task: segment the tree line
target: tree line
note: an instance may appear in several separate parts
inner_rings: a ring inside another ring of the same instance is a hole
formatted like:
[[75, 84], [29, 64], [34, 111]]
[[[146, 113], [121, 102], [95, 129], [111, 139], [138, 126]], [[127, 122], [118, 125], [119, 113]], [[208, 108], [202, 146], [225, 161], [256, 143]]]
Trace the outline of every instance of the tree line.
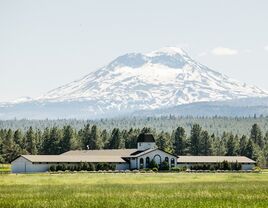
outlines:
[[70, 150], [101, 149], [107, 149], [136, 148], [137, 137], [141, 133], [152, 133], [159, 148], [171, 153], [178, 155], [215, 155], [238, 156], [236, 155], [246, 156], [257, 161], [260, 166], [266, 166], [268, 163], [268, 133], [263, 131], [258, 124], [252, 125], [248, 135], [240, 135], [229, 132], [224, 132], [220, 135], [212, 134], [202, 128], [200, 124], [193, 124], [188, 135], [184, 127], [179, 126], [170, 132], [166, 131], [157, 132], [156, 130], [149, 127], [124, 129], [114, 128], [110, 130], [100, 128], [96, 125], [85, 124], [82, 128], [78, 129], [74, 128], [70, 125], [66, 125], [61, 128], [55, 126], [41, 130], [36, 128], [30, 127], [25, 131], [18, 129], [0, 129], [0, 163], [9, 163], [21, 154], [60, 154]]

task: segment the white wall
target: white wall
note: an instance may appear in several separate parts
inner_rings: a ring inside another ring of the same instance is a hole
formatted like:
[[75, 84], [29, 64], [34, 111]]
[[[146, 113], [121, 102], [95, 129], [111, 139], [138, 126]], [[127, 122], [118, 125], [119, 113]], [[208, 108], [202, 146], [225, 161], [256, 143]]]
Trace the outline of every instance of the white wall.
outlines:
[[152, 149], [157, 148], [157, 147], [155, 142], [141, 142], [137, 143], [137, 149], [140, 150]]
[[137, 159], [135, 158], [131, 158], [130, 161], [130, 169], [137, 169]]
[[26, 173], [41, 172], [45, 172], [49, 170], [49, 165], [47, 164], [33, 164], [29, 161], [27, 160], [23, 157], [20, 157], [11, 163], [11, 167], [12, 173]]
[[116, 170], [129, 170], [130, 168], [128, 163], [120, 163], [116, 164]]
[[256, 166], [254, 164], [242, 164], [242, 170], [251, 170]]
[[140, 167], [140, 158], [143, 158], [144, 162], [144, 168], [149, 168], [147, 167], [146, 166], [146, 157], [149, 157], [150, 161], [153, 160], [156, 155], [159, 155], [161, 159], [161, 161], [159, 161], [159, 163], [165, 161], [165, 157], [168, 157], [169, 159], [169, 165], [171, 168], [171, 158], [173, 158], [175, 162], [174, 166], [176, 166], [177, 162], [177, 158], [176, 157], [165, 152], [158, 149], [157, 149], [153, 151], [141, 156], [136, 159], [138, 159], [137, 164], [138, 162], [138, 167]]

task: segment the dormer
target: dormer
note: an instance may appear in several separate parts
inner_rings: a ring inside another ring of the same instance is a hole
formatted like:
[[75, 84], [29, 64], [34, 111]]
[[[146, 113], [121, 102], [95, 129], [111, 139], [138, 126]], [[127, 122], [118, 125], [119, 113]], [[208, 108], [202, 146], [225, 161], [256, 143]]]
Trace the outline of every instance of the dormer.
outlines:
[[155, 140], [152, 134], [148, 133], [142, 133], [138, 136], [137, 143], [137, 148], [140, 152], [141, 151], [148, 149], [152, 149], [157, 148], [155, 141]]

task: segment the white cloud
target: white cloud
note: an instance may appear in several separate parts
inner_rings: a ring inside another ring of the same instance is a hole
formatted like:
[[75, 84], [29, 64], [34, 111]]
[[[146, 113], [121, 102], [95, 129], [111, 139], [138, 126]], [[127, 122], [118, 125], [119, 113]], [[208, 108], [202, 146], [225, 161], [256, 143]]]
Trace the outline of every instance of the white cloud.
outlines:
[[238, 51], [234, 49], [222, 47], [218, 47], [216, 48], [215, 48], [210, 52], [214, 55], [220, 56], [224, 56], [237, 55], [238, 53]]
[[268, 45], [264, 47], [264, 50], [268, 51]]

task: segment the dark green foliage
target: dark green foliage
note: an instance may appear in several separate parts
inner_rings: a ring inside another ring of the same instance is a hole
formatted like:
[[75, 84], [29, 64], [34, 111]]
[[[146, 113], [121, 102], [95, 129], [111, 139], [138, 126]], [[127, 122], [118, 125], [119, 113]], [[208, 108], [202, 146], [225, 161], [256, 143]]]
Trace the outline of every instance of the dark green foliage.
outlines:
[[163, 161], [159, 166], [159, 170], [169, 170], [169, 163], [165, 161]]
[[250, 139], [261, 148], [263, 148], [264, 144], [264, 142], [261, 129], [260, 128], [258, 125], [258, 124], [255, 123], [252, 127], [251, 130]]
[[210, 136], [207, 131], [202, 131], [200, 141], [200, 147], [198, 148], [200, 148], [199, 152], [200, 150], [200, 155], [208, 156], [212, 154], [212, 147], [211, 140]]
[[105, 171], [111, 170], [115, 170], [115, 164], [103, 163], [97, 163], [95, 167], [96, 167], [96, 171], [103, 170], [107, 170]]
[[110, 143], [109, 141], [108, 148], [111, 149], [119, 149], [121, 146], [121, 141], [122, 143], [121, 139], [120, 130], [118, 128], [114, 128], [116, 129], [113, 129], [111, 136]]
[[211, 171], [220, 170], [234, 170], [236, 171], [241, 170], [242, 167], [241, 164], [236, 161], [235, 163], [228, 163], [227, 161], [223, 161], [223, 162], [216, 164], [202, 164], [194, 165], [189, 168], [192, 170], [207, 170]]
[[186, 134], [184, 128], [180, 127], [178, 127], [175, 132], [174, 139], [174, 153], [177, 155], [184, 155], [186, 152]]
[[156, 160], [151, 160], [149, 164], [149, 167], [150, 169], [157, 168], [158, 170], [159, 166], [155, 161]]
[[227, 150], [226, 155], [229, 156], [233, 156], [237, 155], [237, 138], [236, 140], [232, 134], [231, 134], [228, 139], [226, 147], [227, 147]]
[[249, 157], [249, 158], [253, 159], [254, 153], [254, 148], [253, 143], [251, 139], [249, 139], [249, 140], [246, 147], [245, 152], [245, 156]]
[[25, 147], [26, 151], [30, 154], [34, 154], [33, 155], [37, 154], [36, 138], [35, 135], [34, 131], [32, 127], [31, 127], [26, 131], [25, 138]]
[[56, 171], [56, 167], [53, 165], [52, 164], [49, 168], [50, 171], [52, 172]]
[[63, 153], [70, 150], [75, 148], [75, 138], [74, 131], [72, 127], [68, 125], [63, 128], [63, 136], [60, 142], [59, 141], [60, 148], [60, 152]]
[[190, 143], [190, 154], [193, 155], [199, 155], [200, 153], [200, 145], [201, 133], [202, 129], [200, 125], [198, 124], [194, 124], [191, 130]]
[[[137, 148], [136, 143], [138, 135], [142, 132], [149, 132], [153, 134], [159, 148], [172, 153], [180, 155], [243, 155], [255, 160], [263, 167], [268, 163], [268, 134], [267, 130], [268, 122], [268, 118], [256, 118], [253, 123], [251, 118], [189, 118], [182, 118], [179, 121], [178, 118], [170, 117], [168, 119], [164, 118], [150, 118], [146, 119], [146, 127], [136, 128], [137, 124], [141, 124], [143, 120], [139, 118], [133, 118], [133, 121], [124, 120], [126, 125], [132, 123], [134, 128], [110, 128], [104, 129], [103, 126], [107, 126], [110, 121], [106, 120], [95, 121], [98, 125], [91, 121], [86, 122], [69, 120], [67, 125], [60, 127], [59, 123], [64, 121], [56, 121], [52, 125], [51, 121], [46, 121], [53, 127], [45, 128], [41, 128], [44, 124], [44, 121], [25, 121], [23, 122], [31, 124], [35, 127], [27, 126], [27, 125], [20, 129], [0, 129], [0, 153], [1, 161], [6, 163], [10, 162], [20, 154], [59, 154], [70, 150], [95, 149], [100, 149]], [[0, 121], [0, 126], [8, 124], [15, 126], [16, 122], [20, 123], [23, 121]], [[165, 130], [162, 126], [180, 124], [184, 122], [188, 123], [170, 130], [168, 126]], [[112, 125], [122, 127], [121, 120], [113, 120]], [[245, 134], [238, 134], [239, 131], [248, 126], [248, 128]], [[230, 123], [234, 126], [239, 126], [236, 130], [230, 127]], [[81, 123], [85, 124], [80, 129], [76, 126]], [[160, 126], [155, 124], [164, 121]], [[154, 124], [158, 129], [150, 127]], [[190, 130], [190, 136], [185, 136]], [[249, 127], [250, 121], [254, 124]], [[260, 120], [260, 124], [255, 123]], [[196, 121], [195, 124], [190, 122]], [[77, 166], [76, 169], [82, 168]], [[267, 121], [267, 125], [263, 124]], [[236, 133], [234, 137], [233, 131]], [[40, 129], [35, 128], [40, 127]]]

